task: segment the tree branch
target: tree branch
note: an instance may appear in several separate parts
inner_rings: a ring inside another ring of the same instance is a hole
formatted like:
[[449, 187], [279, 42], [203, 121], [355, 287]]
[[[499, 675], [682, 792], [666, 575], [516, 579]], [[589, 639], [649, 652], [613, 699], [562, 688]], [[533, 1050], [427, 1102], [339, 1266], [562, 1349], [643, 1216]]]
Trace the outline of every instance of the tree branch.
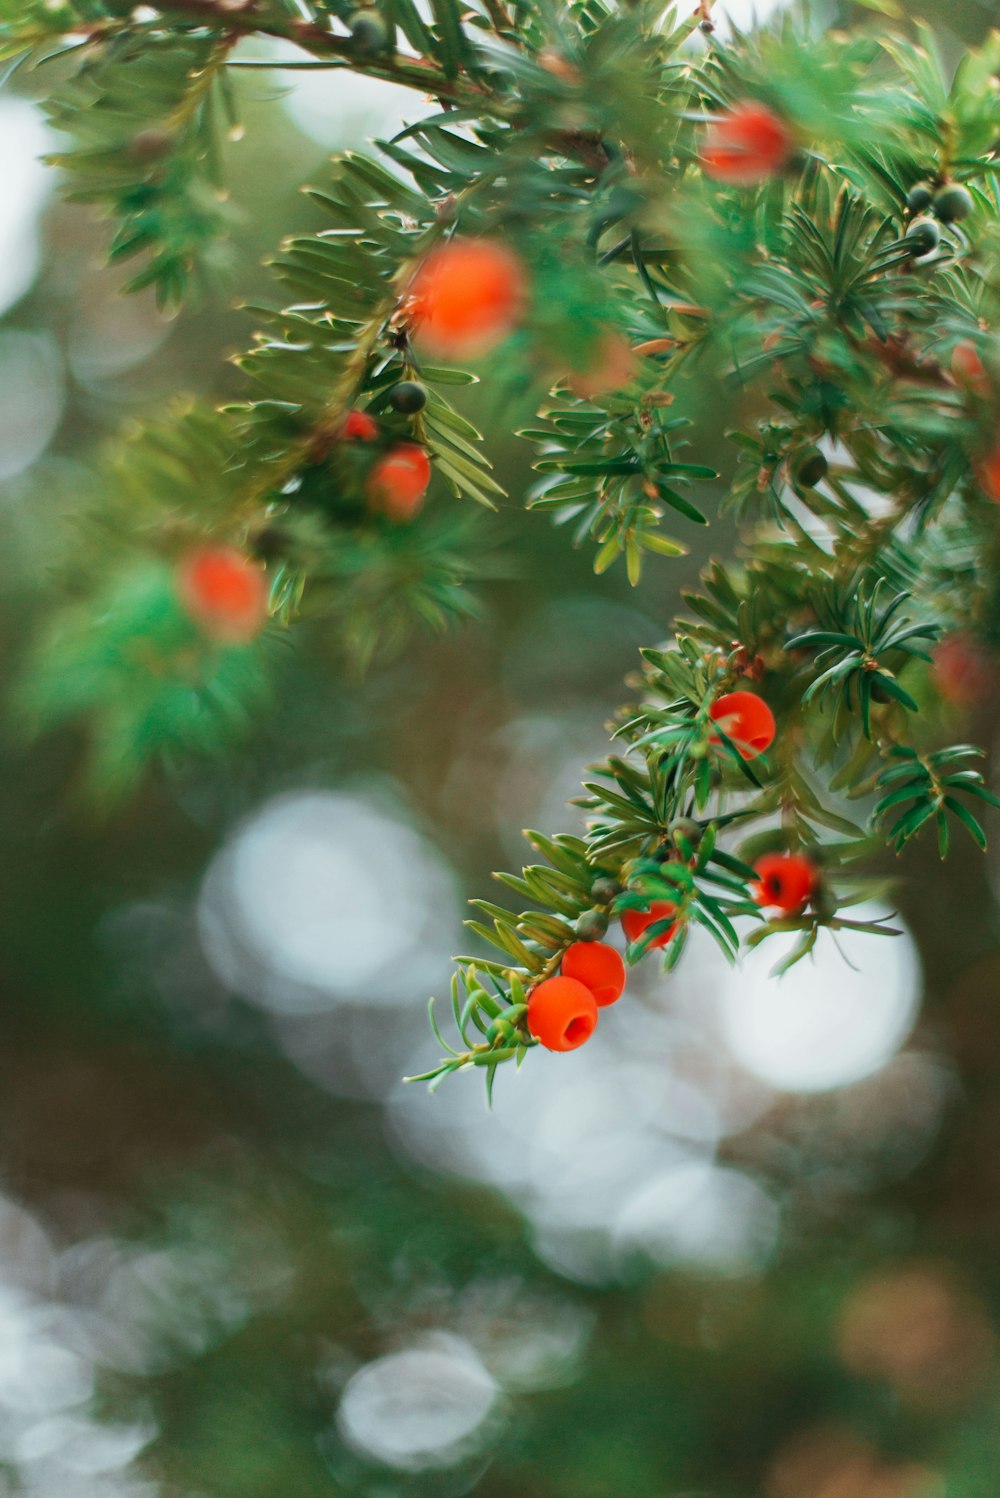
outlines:
[[432, 62], [417, 56], [393, 52], [381, 58], [360, 55], [351, 38], [338, 36], [316, 21], [269, 16], [257, 0], [157, 0], [156, 9], [161, 13], [217, 26], [229, 35], [244, 36], [259, 34], [290, 42], [317, 56], [337, 60], [360, 73], [413, 88], [459, 107], [474, 107], [488, 101], [495, 112], [508, 113], [487, 87], [462, 78], [450, 78]]

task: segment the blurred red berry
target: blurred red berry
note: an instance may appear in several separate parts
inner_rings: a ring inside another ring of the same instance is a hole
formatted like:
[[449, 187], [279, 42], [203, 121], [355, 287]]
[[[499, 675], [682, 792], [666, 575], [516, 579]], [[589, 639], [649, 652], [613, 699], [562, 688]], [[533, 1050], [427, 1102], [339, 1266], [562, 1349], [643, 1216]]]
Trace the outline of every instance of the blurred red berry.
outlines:
[[[777, 725], [770, 707], [755, 693], [736, 691], [721, 695], [710, 707], [710, 716], [734, 743], [743, 759], [749, 760], [766, 751], [774, 741]], [[720, 740], [713, 737], [712, 742], [719, 745]]]
[[422, 507], [431, 477], [431, 464], [426, 451], [416, 444], [404, 443], [394, 447], [375, 463], [368, 477], [367, 486], [372, 508], [395, 521], [404, 522], [413, 520]]
[[816, 870], [811, 861], [803, 855], [785, 852], [762, 856], [754, 865], [759, 881], [750, 888], [755, 902], [764, 907], [774, 907], [786, 913], [797, 912], [805, 906], [816, 886]]
[[951, 373], [955, 383], [980, 395], [988, 395], [990, 390], [990, 382], [984, 365], [974, 343], [966, 339], [957, 343], [953, 350], [951, 362]]
[[546, 1048], [553, 1051], [569, 1051], [577, 1048], [588, 1040], [596, 1028], [598, 1019], [597, 1004], [594, 996], [584, 984], [571, 978], [555, 977], [543, 981], [534, 988], [528, 998], [527, 1022], [530, 1033]]
[[204, 546], [191, 551], [182, 559], [177, 571], [177, 591], [184, 609], [206, 635], [216, 641], [228, 644], [247, 643], [258, 635], [266, 622], [268, 610], [268, 588], [265, 573], [239, 550], [226, 546]]
[[996, 672], [985, 649], [965, 632], [956, 632], [943, 638], [933, 647], [932, 652], [935, 685], [941, 697], [954, 706], [970, 707], [988, 698], [996, 687]]
[[[668, 919], [675, 914], [676, 907], [673, 903], [665, 901], [653, 901], [647, 911], [635, 910], [625, 910], [621, 916], [621, 923], [626, 938], [630, 944], [636, 942], [653, 924]], [[665, 947], [673, 938], [679, 927], [680, 922], [675, 922], [652, 940], [648, 950]]]
[[378, 434], [378, 424], [367, 412], [352, 408], [348, 413], [344, 421], [342, 430], [344, 438], [369, 442], [375, 440]]
[[620, 953], [609, 945], [596, 941], [581, 941], [572, 944], [565, 951], [561, 965], [562, 976], [579, 981], [592, 992], [598, 1007], [604, 1007], [617, 1001], [625, 989], [626, 973], [624, 961]]
[[456, 238], [430, 252], [419, 265], [410, 284], [408, 308], [421, 344], [431, 353], [444, 357], [473, 357], [484, 354], [507, 336], [520, 319], [527, 299], [527, 280], [523, 264], [514, 252], [493, 240]]
[[712, 123], [707, 129], [701, 153], [701, 161], [706, 175], [722, 183], [740, 186], [755, 185], [781, 170], [789, 160], [792, 148], [792, 135], [786, 123], [765, 105], [756, 101], [737, 103], [723, 118]]

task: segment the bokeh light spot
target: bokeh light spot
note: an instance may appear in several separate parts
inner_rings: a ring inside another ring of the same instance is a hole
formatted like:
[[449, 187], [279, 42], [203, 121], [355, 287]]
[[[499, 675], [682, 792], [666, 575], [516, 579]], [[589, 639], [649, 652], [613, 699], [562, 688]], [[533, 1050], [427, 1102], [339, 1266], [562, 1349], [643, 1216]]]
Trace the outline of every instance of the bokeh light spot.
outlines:
[[[803, 959], [782, 976], [772, 976], [772, 969], [792, 950], [799, 933], [776, 934], [746, 955], [734, 971], [719, 963], [721, 1013], [725, 1042], [740, 1064], [772, 1086], [787, 1091], [818, 1092], [855, 1082], [881, 1069], [897, 1051], [912, 1030], [919, 1001], [920, 973], [912, 938], [905, 931], [897, 938], [849, 931], [838, 935], [847, 961], [831, 948], [822, 949], [816, 960]], [[882, 912], [859, 906], [850, 914], [867, 921]]]

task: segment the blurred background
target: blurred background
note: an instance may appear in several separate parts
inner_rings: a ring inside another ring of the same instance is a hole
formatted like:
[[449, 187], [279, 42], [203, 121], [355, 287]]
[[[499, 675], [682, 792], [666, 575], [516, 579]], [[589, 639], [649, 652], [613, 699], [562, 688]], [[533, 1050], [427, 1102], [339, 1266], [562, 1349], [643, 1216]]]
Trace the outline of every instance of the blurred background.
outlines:
[[[587, 1050], [499, 1072], [492, 1116], [478, 1075], [454, 1077], [434, 1097], [399, 1080], [434, 1061], [424, 996], [445, 991], [468, 897], [492, 894], [488, 871], [524, 862], [521, 827], [573, 830], [581, 766], [600, 757], [638, 645], [656, 643], [708, 552], [656, 564], [635, 592], [514, 501], [483, 533], [495, 545], [482, 620], [358, 681], [346, 677], [332, 640], [299, 638], [255, 735], [226, 764], [164, 772], [108, 820], [80, 811], [78, 742], [69, 734], [26, 746], [11, 727], [0, 744], [0, 1135], [0, 1498], [461, 1498], [994, 1498], [1000, 1483], [1000, 1025], [996, 863], [962, 851], [945, 870], [920, 846], [899, 871], [900, 938], [856, 938], [773, 981], [774, 942], [731, 973], [712, 946], [694, 941], [675, 977], [645, 962]], [[246, 343], [253, 321], [234, 302], [269, 293], [262, 262], [285, 232], [315, 223], [299, 185], [320, 180], [329, 151], [392, 132], [425, 106], [403, 90], [335, 75], [242, 73], [247, 136], [231, 150], [233, 262], [229, 284], [172, 323], [101, 265], [104, 231], [83, 208], [66, 206], [39, 155], [54, 145], [24, 76], [0, 95], [0, 662], [16, 667], [57, 531], [88, 496], [87, 458], [107, 435], [182, 390], [224, 399], [240, 387], [224, 357]], [[484, 381], [471, 400], [513, 496], [530, 476]], [[922, 6], [952, 56], [986, 30], [990, 6]], [[727, 467], [722, 419], [695, 457]], [[735, 541], [723, 524], [710, 539], [722, 551]]]

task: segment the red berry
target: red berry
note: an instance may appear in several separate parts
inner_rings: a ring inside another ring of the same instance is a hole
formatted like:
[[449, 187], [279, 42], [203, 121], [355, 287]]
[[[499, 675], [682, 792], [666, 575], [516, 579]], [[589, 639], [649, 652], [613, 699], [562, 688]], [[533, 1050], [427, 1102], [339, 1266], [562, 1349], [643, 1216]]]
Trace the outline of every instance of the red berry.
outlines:
[[[624, 933], [630, 944], [636, 942], [653, 924], [670, 918], [675, 912], [676, 907], [673, 903], [665, 901], [653, 901], [647, 911], [630, 909], [622, 913], [621, 922]], [[649, 950], [665, 947], [672, 939], [679, 928], [680, 922], [675, 922], [651, 941]]]
[[397, 445], [375, 463], [368, 477], [367, 486], [372, 508], [395, 521], [403, 522], [412, 520], [422, 507], [431, 476], [431, 465], [426, 451], [416, 444], [404, 443]]
[[713, 123], [707, 130], [701, 154], [702, 165], [707, 176], [723, 183], [740, 186], [755, 185], [781, 170], [786, 164], [792, 151], [792, 137], [788, 126], [773, 111], [757, 101], [746, 101], [737, 104], [721, 119]]
[[486, 353], [509, 334], [522, 315], [527, 296], [527, 280], [521, 260], [512, 251], [495, 241], [457, 238], [431, 251], [419, 265], [411, 282], [408, 309], [423, 345], [433, 354], [448, 357], [473, 357]]
[[[774, 741], [777, 725], [770, 707], [756, 693], [736, 691], [721, 695], [710, 707], [710, 716], [735, 744], [742, 758], [749, 760], [766, 751]], [[714, 736], [710, 742], [718, 745], [721, 741]]]
[[378, 426], [375, 420], [366, 412], [357, 409], [353, 409], [348, 412], [343, 424], [342, 435], [346, 439], [370, 442], [376, 439], [378, 434]]
[[965, 339], [957, 343], [953, 350], [951, 362], [951, 374], [956, 384], [980, 395], [988, 395], [990, 390], [990, 382], [985, 368], [975, 345], [971, 340]]
[[963, 632], [956, 632], [940, 640], [932, 650], [935, 683], [942, 698], [955, 706], [970, 707], [986, 698], [995, 688], [996, 674], [985, 651], [976, 641]]
[[624, 990], [626, 979], [626, 970], [622, 956], [612, 946], [596, 941], [581, 941], [572, 944], [565, 951], [561, 966], [562, 975], [580, 982], [591, 991], [599, 1008], [617, 1002]]
[[764, 907], [774, 907], [786, 913], [796, 912], [803, 908], [814, 891], [816, 883], [816, 871], [810, 860], [803, 855], [791, 853], [775, 853], [762, 856], [754, 866], [760, 882], [750, 887], [753, 897], [758, 904]]
[[594, 996], [584, 984], [568, 977], [555, 977], [542, 981], [532, 991], [528, 1000], [527, 1022], [530, 1033], [546, 1048], [553, 1051], [569, 1051], [577, 1048], [588, 1040], [596, 1028], [598, 1019], [597, 1004]]
[[204, 546], [191, 551], [182, 560], [177, 571], [177, 588], [180, 601], [188, 614], [208, 637], [223, 643], [240, 644], [252, 640], [263, 628], [268, 612], [268, 589], [265, 573], [237, 549], [226, 546]]

